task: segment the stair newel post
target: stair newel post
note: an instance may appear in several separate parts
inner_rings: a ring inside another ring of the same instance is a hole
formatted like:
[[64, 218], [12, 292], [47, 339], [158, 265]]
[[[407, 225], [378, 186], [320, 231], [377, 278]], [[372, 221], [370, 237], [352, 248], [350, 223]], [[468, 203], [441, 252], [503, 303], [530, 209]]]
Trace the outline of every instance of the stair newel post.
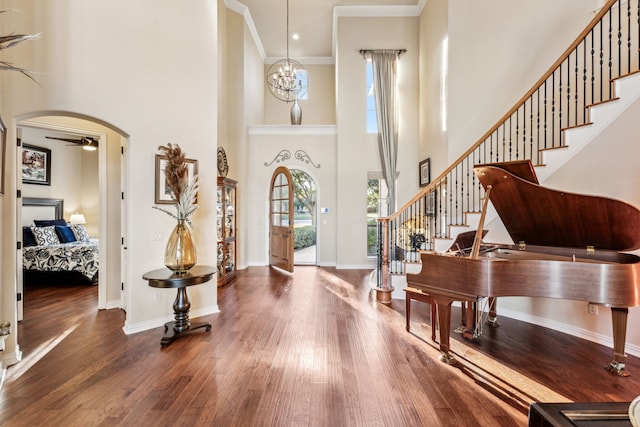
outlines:
[[391, 296], [393, 289], [390, 282], [389, 267], [389, 218], [383, 218], [379, 220], [381, 242], [379, 258], [379, 276], [378, 287], [375, 288], [377, 301], [386, 304], [391, 302], [392, 298]]

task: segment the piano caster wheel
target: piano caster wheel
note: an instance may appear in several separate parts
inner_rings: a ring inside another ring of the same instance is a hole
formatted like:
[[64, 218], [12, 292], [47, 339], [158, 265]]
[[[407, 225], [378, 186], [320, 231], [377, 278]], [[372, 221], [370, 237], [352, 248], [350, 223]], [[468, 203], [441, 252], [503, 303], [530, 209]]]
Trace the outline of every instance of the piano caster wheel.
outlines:
[[611, 374], [623, 377], [627, 377], [631, 375], [623, 368], [625, 368], [625, 364], [618, 362], [614, 360], [606, 367], [604, 368]]
[[492, 328], [496, 328], [500, 326], [499, 322], [498, 322], [496, 317], [489, 317], [486, 322], [486, 325]]
[[448, 353], [442, 352], [439, 358], [440, 361], [450, 365], [456, 364], [457, 361], [456, 360], [452, 355]]

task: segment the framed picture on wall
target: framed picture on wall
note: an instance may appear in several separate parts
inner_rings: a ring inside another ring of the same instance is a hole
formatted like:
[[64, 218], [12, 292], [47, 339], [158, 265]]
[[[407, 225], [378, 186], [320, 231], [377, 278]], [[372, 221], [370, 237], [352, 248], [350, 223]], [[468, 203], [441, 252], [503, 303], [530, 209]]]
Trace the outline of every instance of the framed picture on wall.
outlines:
[[420, 164], [419, 165], [419, 186], [422, 187], [427, 186], [430, 182], [430, 158], [428, 158], [418, 163]]
[[47, 148], [39, 147], [27, 144], [23, 144], [22, 149], [22, 182], [28, 184], [51, 185], [51, 150]]
[[[156, 153], [155, 160], [155, 204], [174, 204], [175, 202], [172, 196], [172, 191], [168, 185], [164, 171], [167, 164], [167, 157]], [[185, 163], [187, 164], [188, 174], [188, 182], [191, 183], [198, 171], [198, 161], [191, 159], [185, 159]]]

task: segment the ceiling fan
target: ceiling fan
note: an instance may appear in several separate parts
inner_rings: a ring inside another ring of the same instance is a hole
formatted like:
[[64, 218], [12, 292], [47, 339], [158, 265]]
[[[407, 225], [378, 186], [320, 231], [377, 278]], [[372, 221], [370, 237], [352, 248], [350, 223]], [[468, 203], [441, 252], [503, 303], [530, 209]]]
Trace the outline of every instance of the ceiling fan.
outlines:
[[89, 151], [93, 151], [97, 149], [98, 145], [98, 139], [91, 137], [82, 137], [78, 139], [64, 138], [53, 137], [45, 136], [47, 139], [51, 139], [63, 141], [72, 143], [74, 145], [68, 145], [71, 146], [81, 147], [84, 149]]

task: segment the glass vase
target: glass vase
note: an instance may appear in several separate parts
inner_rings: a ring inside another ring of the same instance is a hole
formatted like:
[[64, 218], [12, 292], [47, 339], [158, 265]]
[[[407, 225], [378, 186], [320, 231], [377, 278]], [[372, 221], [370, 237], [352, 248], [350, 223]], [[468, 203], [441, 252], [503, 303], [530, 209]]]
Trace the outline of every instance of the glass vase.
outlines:
[[174, 228], [170, 236], [166, 246], [164, 260], [165, 266], [176, 273], [185, 273], [196, 264], [197, 260], [196, 248], [189, 228], [184, 220], [178, 220], [177, 224]]
[[301, 125], [302, 115], [302, 110], [300, 105], [299, 105], [297, 97], [294, 100], [293, 105], [290, 111], [291, 124], [294, 125]]

